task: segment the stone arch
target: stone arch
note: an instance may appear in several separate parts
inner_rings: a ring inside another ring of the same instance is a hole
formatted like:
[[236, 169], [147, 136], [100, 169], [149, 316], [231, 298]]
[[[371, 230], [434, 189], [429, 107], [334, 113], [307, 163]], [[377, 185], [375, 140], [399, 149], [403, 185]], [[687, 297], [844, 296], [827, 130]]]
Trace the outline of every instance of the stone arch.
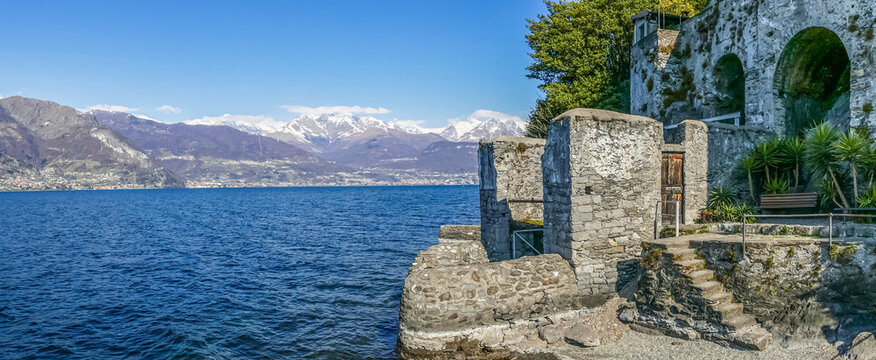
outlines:
[[716, 115], [720, 115], [738, 112], [743, 113], [744, 120], [745, 100], [745, 74], [742, 62], [738, 56], [732, 53], [730, 53], [721, 57], [714, 66], [713, 71], [714, 86], [716, 91], [715, 106], [717, 113]]
[[799, 32], [788, 42], [779, 58], [774, 77], [774, 93], [779, 104], [777, 118], [782, 120], [779, 125], [784, 125], [785, 135], [790, 136], [798, 135], [812, 124], [826, 120], [844, 129], [848, 128], [851, 120], [850, 109], [850, 80], [851, 62], [846, 48], [839, 36], [835, 32], [823, 27], [810, 27]]

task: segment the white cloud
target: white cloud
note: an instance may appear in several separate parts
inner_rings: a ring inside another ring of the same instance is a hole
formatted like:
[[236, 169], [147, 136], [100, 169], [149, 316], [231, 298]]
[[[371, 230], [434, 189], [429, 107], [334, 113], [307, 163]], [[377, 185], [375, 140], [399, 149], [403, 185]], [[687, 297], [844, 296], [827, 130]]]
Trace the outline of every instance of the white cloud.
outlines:
[[155, 108], [155, 110], [163, 112], [168, 113], [178, 114], [182, 112], [182, 108], [176, 107], [169, 105], [162, 105], [162, 106]]
[[280, 107], [291, 113], [317, 115], [342, 113], [347, 114], [384, 114], [392, 112], [386, 108], [380, 107], [342, 106], [326, 106], [312, 107], [297, 105], [284, 105]]
[[128, 113], [136, 111], [138, 109], [120, 105], [100, 104], [99, 105], [95, 105], [88, 107], [85, 109], [80, 109], [81, 111], [86, 112], [96, 110], [108, 111], [113, 112], [126, 112]]
[[475, 119], [483, 121], [483, 120], [496, 119], [506, 121], [510, 120], [519, 122], [524, 120], [517, 116], [507, 114], [496, 111], [490, 110], [480, 109], [475, 111], [471, 114], [467, 116], [467, 119]]

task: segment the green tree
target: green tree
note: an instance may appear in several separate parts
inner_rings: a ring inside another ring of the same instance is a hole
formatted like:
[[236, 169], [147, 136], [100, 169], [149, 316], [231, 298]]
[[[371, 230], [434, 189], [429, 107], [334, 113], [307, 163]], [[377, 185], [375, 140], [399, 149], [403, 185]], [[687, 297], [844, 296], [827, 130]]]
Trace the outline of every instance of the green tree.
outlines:
[[[541, 81], [540, 87], [546, 96], [536, 104], [530, 121], [544, 121], [544, 107], [552, 114], [559, 114], [570, 109], [584, 107], [629, 112], [630, 51], [633, 37], [632, 16], [646, 10], [657, 10], [659, 5], [664, 12], [678, 14], [685, 11], [692, 15], [706, 7], [707, 0], [592, 0], [566, 1], [544, 0], [548, 12], [527, 20], [530, 33], [526, 38], [531, 49], [530, 55], [534, 62], [528, 68], [527, 77]], [[534, 126], [546, 128], [547, 124]], [[536, 130], [535, 134], [544, 134]]]
[[[816, 175], [822, 178], [822, 182], [829, 181], [833, 186], [833, 194], [840, 199], [842, 207], [846, 208], [850, 207], [843, 192], [841, 184], [837, 176], [837, 172], [839, 169], [838, 149], [835, 145], [839, 137], [838, 131], [827, 123], [823, 123], [807, 130], [804, 142], [804, 162], [811, 171]], [[822, 193], [827, 193], [827, 186], [822, 186]]]
[[755, 197], [753, 181], [752, 173], [757, 171], [760, 169], [760, 165], [758, 162], [756, 157], [752, 155], [749, 155], [742, 160], [740, 164], [740, 168], [747, 176], [749, 193], [751, 198], [752, 202], [757, 203]]
[[862, 167], [870, 147], [870, 139], [865, 137], [856, 130], [851, 130], [846, 134], [841, 134], [836, 144], [838, 160], [848, 162], [851, 171], [853, 188], [853, 198], [855, 199], [859, 196], [858, 187], [858, 174], [857, 170]]

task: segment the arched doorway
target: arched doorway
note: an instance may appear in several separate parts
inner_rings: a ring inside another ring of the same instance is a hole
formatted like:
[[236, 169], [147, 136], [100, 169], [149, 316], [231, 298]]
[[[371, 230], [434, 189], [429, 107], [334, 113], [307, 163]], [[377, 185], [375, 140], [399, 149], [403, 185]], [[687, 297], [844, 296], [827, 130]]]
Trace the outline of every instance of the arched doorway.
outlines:
[[713, 71], [713, 75], [716, 94], [716, 115], [720, 115], [738, 112], [742, 113], [744, 121], [745, 95], [745, 76], [742, 63], [738, 56], [734, 54], [727, 54], [720, 58], [716, 64]]
[[820, 27], [812, 27], [801, 31], [790, 40], [783, 51], [778, 63], [774, 80], [775, 94], [782, 107], [778, 116], [784, 119], [784, 126], [787, 136], [798, 135], [813, 124], [823, 121], [834, 123], [842, 129], [847, 129], [850, 122], [850, 60], [842, 40], [831, 30]]

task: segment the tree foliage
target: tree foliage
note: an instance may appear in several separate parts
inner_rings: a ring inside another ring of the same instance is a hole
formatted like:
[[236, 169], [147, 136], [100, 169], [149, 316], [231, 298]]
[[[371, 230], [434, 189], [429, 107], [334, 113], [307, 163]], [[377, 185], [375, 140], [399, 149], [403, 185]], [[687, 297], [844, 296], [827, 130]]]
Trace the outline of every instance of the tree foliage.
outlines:
[[[536, 104], [530, 122], [544, 121], [544, 113], [559, 114], [570, 109], [584, 107], [629, 112], [630, 52], [634, 30], [631, 17], [643, 11], [659, 9], [657, 0], [595, 0], [563, 1], [545, 0], [547, 12], [527, 21], [530, 33], [526, 38], [532, 51], [530, 55], [534, 62], [527, 69], [529, 78], [538, 80], [546, 96]], [[659, 4], [665, 12], [679, 14], [683, 12], [694, 14], [706, 6], [708, 0], [661, 0]], [[530, 134], [542, 137], [547, 133], [536, 131], [547, 128], [546, 124], [536, 124]]]

